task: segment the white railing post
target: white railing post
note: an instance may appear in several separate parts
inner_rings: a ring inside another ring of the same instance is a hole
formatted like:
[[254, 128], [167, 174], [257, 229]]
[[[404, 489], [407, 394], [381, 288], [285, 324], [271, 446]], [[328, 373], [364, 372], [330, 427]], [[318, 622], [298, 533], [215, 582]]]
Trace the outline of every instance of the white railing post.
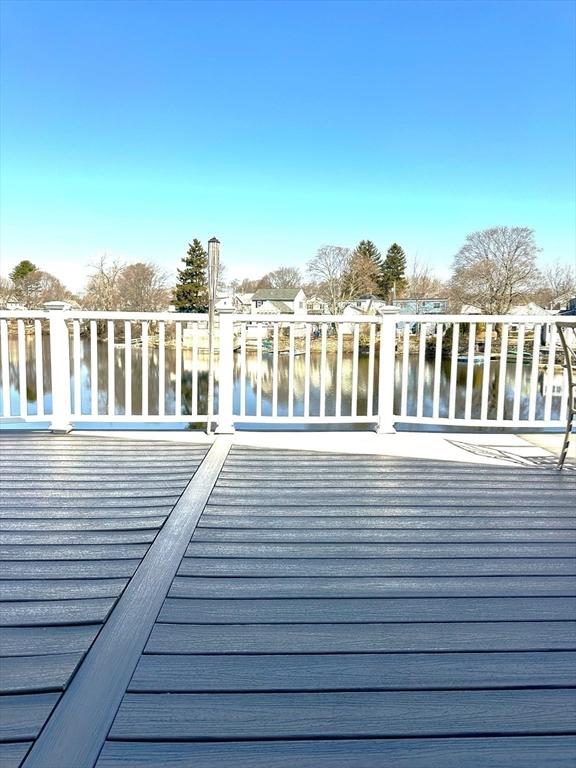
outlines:
[[64, 303], [59, 307], [53, 302], [49, 314], [50, 363], [51, 373], [52, 408], [52, 417], [50, 428], [51, 432], [68, 433], [72, 428], [70, 423], [71, 413], [70, 380], [70, 361], [69, 334], [66, 322], [66, 314], [64, 310], [69, 309], [69, 305]]
[[235, 432], [233, 417], [234, 358], [234, 333], [233, 308], [220, 309], [218, 314], [219, 324], [219, 389], [217, 426], [214, 434], [231, 434]]
[[377, 434], [395, 433], [394, 422], [394, 396], [395, 374], [396, 328], [398, 313], [393, 309], [389, 309], [385, 314], [380, 325], [379, 377], [378, 388], [378, 421], [376, 430]]

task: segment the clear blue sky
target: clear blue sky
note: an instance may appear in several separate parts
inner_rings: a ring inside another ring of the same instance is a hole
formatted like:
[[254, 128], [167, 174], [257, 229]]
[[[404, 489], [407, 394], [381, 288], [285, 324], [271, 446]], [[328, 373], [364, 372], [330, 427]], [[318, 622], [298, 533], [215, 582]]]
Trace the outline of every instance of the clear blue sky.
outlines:
[[323, 243], [354, 246], [361, 238], [372, 238], [383, 251], [395, 240], [444, 273], [468, 232], [499, 224], [534, 227], [546, 261], [575, 259], [575, 3], [567, 1], [420, 2], [186, 2], [2, 0], [1, 109], [2, 272], [27, 257], [78, 289], [87, 264], [104, 251], [126, 260], [154, 260], [173, 272], [192, 237], [220, 237], [223, 257], [232, 276], [256, 275], [282, 264], [303, 265]]

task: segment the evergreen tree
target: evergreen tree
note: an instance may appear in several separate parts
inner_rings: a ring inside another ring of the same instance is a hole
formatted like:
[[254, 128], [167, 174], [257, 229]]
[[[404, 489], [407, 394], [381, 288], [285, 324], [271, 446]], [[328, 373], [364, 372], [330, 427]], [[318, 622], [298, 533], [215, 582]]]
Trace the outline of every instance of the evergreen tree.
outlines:
[[408, 282], [405, 276], [406, 266], [406, 257], [404, 251], [397, 243], [393, 243], [387, 252], [381, 268], [381, 276], [379, 282], [379, 286], [381, 294], [389, 302], [400, 295], [407, 288]]
[[207, 253], [198, 239], [194, 239], [188, 248], [187, 254], [182, 260], [185, 266], [177, 271], [177, 284], [174, 291], [174, 303], [177, 310], [181, 312], [208, 312]]
[[345, 275], [344, 294], [352, 298], [365, 294], [374, 294], [379, 295], [379, 281], [382, 265], [381, 255], [373, 242], [368, 240], [362, 240], [351, 254]]
[[9, 275], [13, 282], [17, 282], [25, 278], [33, 272], [37, 271], [37, 267], [33, 263], [28, 260], [23, 260], [16, 265]]

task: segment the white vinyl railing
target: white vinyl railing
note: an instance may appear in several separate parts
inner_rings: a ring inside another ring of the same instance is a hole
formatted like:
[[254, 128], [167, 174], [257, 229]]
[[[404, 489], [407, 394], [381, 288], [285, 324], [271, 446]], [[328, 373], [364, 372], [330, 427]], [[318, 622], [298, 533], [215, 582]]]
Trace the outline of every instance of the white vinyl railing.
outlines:
[[555, 428], [565, 422], [568, 404], [567, 378], [556, 330], [556, 319], [573, 326], [567, 332], [568, 342], [574, 344], [576, 320], [551, 316], [530, 317], [442, 315], [237, 315], [226, 312], [219, 314], [215, 331], [215, 413], [208, 415], [208, 324], [206, 315], [166, 313], [82, 312], [66, 311], [0, 312], [1, 411], [3, 419], [47, 423], [56, 431], [87, 423], [216, 423], [219, 432], [232, 431], [235, 424], [270, 425], [371, 424], [380, 432], [393, 431], [394, 424], [510, 428]]

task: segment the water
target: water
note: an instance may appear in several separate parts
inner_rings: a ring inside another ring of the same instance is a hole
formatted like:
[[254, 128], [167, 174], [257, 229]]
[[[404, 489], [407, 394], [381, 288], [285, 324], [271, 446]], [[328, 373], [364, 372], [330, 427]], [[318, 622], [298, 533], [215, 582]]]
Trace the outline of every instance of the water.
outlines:
[[[99, 342], [97, 371], [98, 411], [102, 415], [108, 412], [108, 353], [106, 342]], [[90, 414], [92, 384], [89, 341], [83, 338], [81, 353], [81, 410], [83, 414]], [[246, 416], [255, 415], [258, 366], [256, 351], [246, 351]], [[118, 345], [114, 353], [115, 376], [115, 414], [125, 414], [125, 349]], [[175, 349], [167, 347], [165, 351], [165, 414], [175, 414]], [[262, 416], [272, 416], [272, 354], [263, 352], [260, 371], [262, 386]], [[142, 414], [142, 349], [132, 348], [132, 414]], [[157, 348], [149, 348], [148, 415], [158, 415], [158, 386], [159, 352]], [[320, 392], [321, 358], [319, 351], [312, 351], [310, 361], [310, 415], [318, 416], [320, 412]], [[288, 415], [289, 375], [289, 356], [281, 353], [278, 357], [278, 416]], [[325, 377], [325, 416], [334, 416], [336, 407], [336, 353], [328, 353]], [[305, 355], [296, 355], [294, 359], [294, 417], [304, 417]], [[192, 414], [192, 354], [190, 349], [182, 349], [182, 414]], [[28, 415], [36, 415], [36, 374], [33, 337], [26, 339], [27, 351], [27, 383]], [[409, 355], [407, 395], [407, 416], [416, 416], [418, 379], [418, 355]], [[351, 415], [352, 393], [352, 354], [343, 355], [341, 407], [343, 415]], [[367, 415], [368, 400], [368, 355], [360, 352], [358, 364], [359, 377], [357, 415]], [[205, 413], [207, 396], [207, 355], [198, 353], [197, 413]], [[19, 415], [18, 362], [16, 340], [10, 346], [11, 413]], [[451, 361], [446, 357], [442, 361], [440, 373], [440, 417], [448, 417]], [[492, 359], [489, 374], [488, 397], [488, 418], [496, 418], [500, 362]], [[434, 380], [434, 360], [426, 360], [424, 368], [423, 416], [431, 418]], [[512, 419], [516, 363], [508, 360], [505, 377], [504, 419]], [[456, 406], [454, 416], [463, 418], [468, 363], [460, 361], [457, 365]], [[483, 364], [475, 364], [473, 370], [472, 418], [480, 418], [481, 399], [484, 371]], [[522, 365], [520, 419], [527, 419], [532, 363]], [[536, 419], [543, 419], [547, 377], [544, 369], [537, 372]], [[552, 419], [559, 419], [562, 372], [554, 375], [554, 395], [552, 399]], [[395, 364], [395, 414], [400, 412], [401, 386], [401, 361], [398, 355]], [[240, 413], [240, 360], [236, 355], [234, 382], [234, 413]], [[51, 409], [51, 388], [49, 364], [44, 365], [44, 410], [49, 413]], [[377, 412], [378, 366], [376, 359], [374, 378], [372, 413]], [[48, 339], [44, 338], [44, 361], [49, 359]], [[215, 388], [215, 407], [219, 403], [217, 382]], [[71, 395], [73, 400], [74, 382], [71, 370]]]

